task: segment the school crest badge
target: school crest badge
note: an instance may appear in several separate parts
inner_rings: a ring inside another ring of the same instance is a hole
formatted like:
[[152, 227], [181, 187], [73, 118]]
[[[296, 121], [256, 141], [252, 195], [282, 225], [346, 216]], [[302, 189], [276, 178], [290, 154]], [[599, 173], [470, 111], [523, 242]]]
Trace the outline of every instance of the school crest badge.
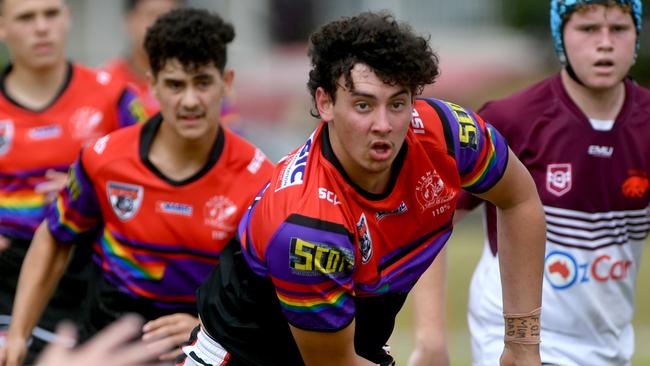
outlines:
[[552, 194], [559, 197], [570, 191], [572, 187], [572, 173], [571, 164], [565, 163], [559, 164], [549, 164], [547, 167], [546, 189]]
[[0, 156], [4, 155], [8, 152], [11, 147], [13, 141], [14, 133], [14, 128], [13, 121], [9, 120], [2, 120], [0, 123]]
[[116, 182], [108, 182], [107, 190], [109, 201], [114, 212], [121, 221], [126, 221], [134, 217], [138, 212], [143, 200], [144, 190], [142, 186]]

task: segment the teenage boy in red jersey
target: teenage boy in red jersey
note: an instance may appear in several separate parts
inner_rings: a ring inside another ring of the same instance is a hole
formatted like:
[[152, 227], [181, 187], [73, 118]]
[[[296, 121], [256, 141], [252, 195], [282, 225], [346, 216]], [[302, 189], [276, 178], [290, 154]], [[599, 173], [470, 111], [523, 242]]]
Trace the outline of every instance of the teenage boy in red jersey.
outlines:
[[[142, 107], [133, 94], [126, 89], [126, 84], [112, 79], [106, 72], [97, 72], [75, 63], [67, 62], [64, 53], [70, 18], [68, 10], [63, 0], [2, 0], [0, 4], [0, 38], [7, 46], [11, 56], [11, 64], [0, 72], [0, 345], [8, 328], [20, 267], [36, 228], [45, 216], [46, 206], [65, 183], [66, 173], [83, 145], [114, 130], [146, 119]], [[85, 294], [90, 250], [75, 252], [71, 265], [33, 334], [28, 360], [32, 360], [45, 343], [54, 339], [53, 328], [63, 318], [78, 319]]]
[[[650, 229], [650, 92], [627, 77], [638, 51], [642, 17], [642, 3], [638, 0], [550, 0], [551, 32], [558, 56], [563, 66], [560, 72], [504, 99], [487, 103], [479, 113], [503, 133], [534, 179], [546, 213], [547, 235], [541, 330], [544, 341], [539, 348], [543, 364], [568, 366], [589, 365], [629, 365], [634, 351], [633, 319], [637, 276], [645, 240]], [[483, 253], [472, 279], [470, 290], [468, 321], [472, 337], [473, 365], [491, 365], [503, 341], [499, 330], [503, 327], [498, 258], [502, 256], [502, 242], [497, 236], [497, 219], [493, 206], [486, 205], [487, 232]], [[458, 206], [468, 210], [480, 203], [465, 197]], [[422, 318], [415, 322], [422, 332], [431, 332], [430, 323]]]
[[[148, 114], [152, 115], [158, 112], [160, 108], [159, 102], [152, 91], [146, 75], [149, 70], [148, 58], [143, 44], [147, 28], [151, 26], [158, 17], [173, 9], [184, 5], [185, 0], [124, 0], [125, 18], [125, 27], [129, 40], [129, 47], [127, 52], [124, 56], [112, 59], [102, 68], [111, 74], [113, 78], [127, 82], [133, 88]], [[227, 97], [222, 99], [221, 114], [221, 125], [231, 126], [229, 124], [238, 118], [238, 114], [231, 101]]]
[[318, 114], [323, 120], [306, 142], [278, 165], [268, 186], [245, 215], [239, 226], [239, 236], [222, 253], [222, 261], [198, 291], [199, 312], [202, 325], [193, 345], [184, 348], [184, 365], [363, 365], [393, 365], [392, 358], [383, 348], [392, 332], [396, 315], [414, 284], [433, 261], [451, 234], [453, 214], [461, 188], [496, 203], [502, 217], [505, 316], [520, 332], [511, 335], [503, 353], [503, 365], [539, 365], [538, 338], [534, 325], [539, 321], [544, 243], [543, 212], [529, 174], [508, 148], [503, 138], [477, 115], [456, 104], [434, 99], [414, 99], [424, 85], [434, 81], [438, 73], [438, 61], [426, 40], [386, 13], [364, 13], [329, 23], [311, 36], [309, 87]]
[[[101, 271], [96, 284], [92, 287], [84, 329], [85, 335], [91, 335], [126, 312], [137, 312], [149, 321], [143, 328], [143, 340], [163, 343], [173, 339], [177, 345], [183, 342], [197, 323], [195, 291], [219, 259], [221, 250], [234, 235], [238, 222], [256, 194], [269, 179], [272, 166], [261, 151], [220, 125], [220, 101], [232, 84], [234, 72], [226, 67], [226, 45], [234, 39], [233, 27], [214, 14], [201, 10], [183, 8], [172, 11], [159, 18], [147, 33], [145, 44], [152, 71], [152, 87], [161, 104], [161, 112], [144, 124], [124, 129], [103, 137], [83, 150], [72, 170], [66, 188], [60, 192], [45, 221], [38, 229], [21, 274], [11, 327], [8, 334], [7, 366], [19, 363], [27, 333], [33, 326], [48, 298], [49, 290], [55, 286], [73, 247], [90, 244], [89, 238], [97, 238], [95, 261]], [[160, 356], [163, 360], [174, 359], [176, 350]]]

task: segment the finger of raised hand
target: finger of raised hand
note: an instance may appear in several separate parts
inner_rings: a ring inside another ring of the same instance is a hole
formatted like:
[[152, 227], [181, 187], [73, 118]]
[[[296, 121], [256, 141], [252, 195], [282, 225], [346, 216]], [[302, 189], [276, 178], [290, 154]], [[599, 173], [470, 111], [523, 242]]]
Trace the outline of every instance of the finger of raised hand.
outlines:
[[[10, 243], [9, 239], [1, 235], [0, 234], [0, 252], [1, 252], [9, 248], [11, 244]], [[3, 355], [0, 355], [1, 358], [2, 356]], [[1, 359], [0, 360], [1, 362]], [[1, 366], [1, 363], [0, 364]]]

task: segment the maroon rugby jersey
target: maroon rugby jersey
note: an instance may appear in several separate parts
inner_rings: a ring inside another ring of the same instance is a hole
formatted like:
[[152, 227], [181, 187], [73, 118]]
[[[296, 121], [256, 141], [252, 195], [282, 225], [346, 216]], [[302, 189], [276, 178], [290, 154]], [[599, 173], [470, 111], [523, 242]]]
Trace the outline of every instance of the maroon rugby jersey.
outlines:
[[[578, 364], [624, 363], [630, 358], [634, 342], [631, 324], [633, 314], [635, 285], [643, 243], [650, 228], [650, 197], [648, 178], [650, 174], [650, 92], [629, 80], [625, 81], [625, 101], [612, 129], [607, 131], [595, 130], [585, 115], [569, 97], [562, 85], [561, 78], [557, 75], [502, 100], [488, 103], [478, 113], [502, 133], [515, 153], [531, 173], [545, 209], [547, 228], [547, 238], [542, 325], [542, 362], [572, 359]], [[487, 204], [486, 218], [490, 248], [483, 256], [496, 256], [496, 219], [494, 207]], [[555, 340], [554, 334], [561, 334], [589, 344], [586, 348], [574, 347], [572, 351]], [[481, 284], [482, 292], [499, 292], [498, 284]], [[475, 204], [465, 195], [458, 205], [462, 208], [470, 208]], [[481, 305], [481, 314], [490, 314], [486, 305]], [[493, 315], [499, 317], [499, 309], [493, 308]], [[596, 355], [589, 359], [581, 358], [586, 354]], [[492, 282], [499, 276], [489, 276]]]

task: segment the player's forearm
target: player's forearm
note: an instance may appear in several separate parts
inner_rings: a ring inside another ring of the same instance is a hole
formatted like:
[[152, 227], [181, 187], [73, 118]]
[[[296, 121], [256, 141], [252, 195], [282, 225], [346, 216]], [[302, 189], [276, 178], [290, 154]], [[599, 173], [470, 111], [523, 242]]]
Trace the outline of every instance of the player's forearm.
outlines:
[[[412, 306], [415, 328], [415, 339], [416, 349], [414, 353], [421, 359], [432, 360], [447, 352], [446, 329], [446, 256], [444, 248], [427, 271], [419, 279], [411, 294]], [[433, 362], [416, 362], [412, 360], [416, 357], [411, 357], [410, 365], [431, 364]]]
[[498, 235], [500, 266], [503, 294], [504, 314], [520, 314], [529, 312], [541, 306], [541, 296], [545, 242], [545, 224], [543, 210], [537, 196], [532, 197], [512, 207], [498, 210]]
[[71, 252], [71, 247], [59, 245], [50, 234], [45, 221], [39, 227], [35, 234], [22, 266], [15, 297], [11, 323], [9, 331], [10, 335], [27, 338], [37, 323], [63, 274], [67, 265]]

